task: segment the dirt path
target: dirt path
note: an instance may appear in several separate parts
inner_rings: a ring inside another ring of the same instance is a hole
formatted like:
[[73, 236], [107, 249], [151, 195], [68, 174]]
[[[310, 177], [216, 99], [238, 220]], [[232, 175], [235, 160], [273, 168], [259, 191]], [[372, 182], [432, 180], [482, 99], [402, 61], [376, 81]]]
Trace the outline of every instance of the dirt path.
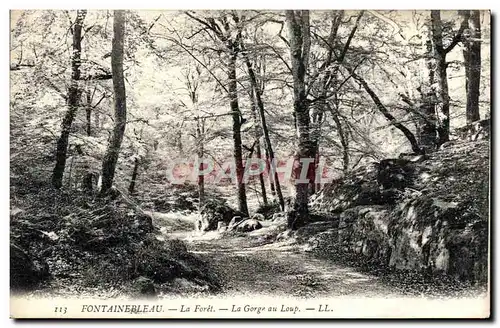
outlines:
[[311, 254], [294, 245], [285, 242], [264, 244], [254, 235], [250, 234], [243, 236], [228, 236], [222, 237], [215, 233], [208, 233], [202, 236], [182, 233], [178, 233], [176, 237], [183, 239], [187, 242], [191, 251], [209, 258], [211, 264], [221, 273], [224, 283], [224, 292], [231, 295], [268, 294], [275, 296], [311, 297], [350, 295], [355, 296], [394, 296], [401, 295], [381, 282], [377, 277], [359, 272], [352, 268], [342, 266], [329, 261], [316, 258]]
[[301, 297], [332, 297], [346, 295], [353, 297], [399, 297], [414, 296], [418, 297], [469, 296], [484, 292], [481, 288], [462, 286], [439, 279], [433, 282], [428, 281], [417, 275], [399, 273], [371, 274], [358, 268], [345, 264], [345, 260], [332, 258], [328, 259], [320, 258], [305, 250], [304, 245], [298, 245], [292, 241], [271, 242], [266, 237], [276, 226], [267, 221], [263, 221], [264, 228], [249, 233], [239, 234], [221, 234], [217, 232], [198, 233], [192, 231], [195, 216], [164, 214], [156, 213], [157, 223], [169, 238], [177, 238], [186, 242], [189, 250], [206, 258], [222, 277], [224, 286], [223, 292], [229, 295], [263, 295]]

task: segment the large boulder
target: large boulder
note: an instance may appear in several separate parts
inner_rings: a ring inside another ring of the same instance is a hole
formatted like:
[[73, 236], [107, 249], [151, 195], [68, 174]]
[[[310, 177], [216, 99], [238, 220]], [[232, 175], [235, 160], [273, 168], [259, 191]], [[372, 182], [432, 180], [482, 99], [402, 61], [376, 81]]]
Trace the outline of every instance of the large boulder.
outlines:
[[338, 179], [327, 185], [319, 192], [312, 196], [310, 205], [311, 209], [320, 212], [327, 212], [340, 213], [345, 210], [352, 207], [362, 205], [376, 205], [388, 203], [381, 191], [377, 179], [379, 165], [375, 162], [366, 167], [359, 168], [346, 177]]
[[141, 243], [135, 251], [134, 265], [130, 269], [130, 276], [139, 278], [141, 276], [149, 280], [145, 280], [145, 291], [151, 292], [151, 288], [147, 286], [151, 282], [158, 284], [170, 283], [178, 278], [184, 278], [194, 282], [200, 285], [206, 286], [210, 290], [217, 290], [220, 286], [220, 282], [217, 276], [211, 269], [209, 263], [188, 251], [186, 246], [182, 241], [175, 239], [161, 241], [151, 235]]
[[467, 202], [451, 202], [443, 199], [425, 196], [407, 200], [400, 204], [393, 213], [389, 234], [392, 242], [392, 249], [389, 266], [402, 270], [420, 271], [438, 274], [442, 273], [450, 275], [462, 280], [480, 281], [485, 282], [487, 277], [488, 241], [488, 225], [487, 220], [470, 211], [471, 204]]
[[206, 203], [202, 208], [200, 213], [200, 217], [195, 224], [195, 228], [200, 231], [206, 231], [217, 230], [218, 226], [218, 222], [222, 221], [225, 225], [229, 225], [233, 217], [237, 216], [244, 217], [244, 214], [232, 208], [224, 202], [214, 200]]
[[390, 221], [389, 209], [384, 206], [357, 206], [342, 213], [339, 218], [337, 239], [339, 250], [364, 257], [365, 261], [369, 262], [373, 262], [383, 266], [388, 266], [391, 251], [390, 238], [388, 232]]
[[253, 219], [249, 219], [245, 220], [235, 226], [234, 227], [235, 230], [239, 232], [248, 232], [260, 229], [262, 228], [262, 224], [257, 220]]
[[410, 160], [402, 158], [396, 158], [394, 159], [385, 159], [380, 162], [378, 166], [377, 179], [379, 186], [383, 189], [404, 189], [404, 188], [412, 185], [412, 179], [415, 168], [413, 164]]
[[241, 216], [234, 216], [229, 223], [228, 227], [231, 228], [235, 225], [243, 220]]
[[[321, 211], [340, 211], [337, 229], [325, 222], [300, 231], [308, 243], [327, 248], [329, 253], [340, 252], [366, 263], [398, 270], [423, 274], [444, 275], [460, 280], [484, 283], [488, 277], [489, 170], [489, 142], [480, 140], [473, 142], [457, 142], [442, 150], [420, 157], [383, 160], [374, 173], [355, 174], [341, 181], [337, 188], [331, 187], [316, 197], [312, 204], [313, 209]], [[359, 203], [359, 195], [378, 184], [380, 198], [374, 199], [368, 204]], [[393, 201], [384, 201], [384, 195], [387, 191], [391, 193], [390, 197]]]
[[264, 215], [259, 213], [255, 213], [251, 218], [256, 220], [258, 221], [262, 221], [266, 219]]

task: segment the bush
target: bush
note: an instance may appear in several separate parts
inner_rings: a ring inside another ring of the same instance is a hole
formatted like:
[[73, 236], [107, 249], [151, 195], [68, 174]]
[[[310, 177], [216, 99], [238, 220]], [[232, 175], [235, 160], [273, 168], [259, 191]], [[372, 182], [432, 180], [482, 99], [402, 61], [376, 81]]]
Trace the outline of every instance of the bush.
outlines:
[[114, 200], [97, 198], [75, 192], [56, 191], [48, 189], [35, 195], [29, 194], [30, 206], [18, 211], [11, 218], [11, 281], [13, 289], [21, 287], [34, 289], [41, 282], [51, 276], [55, 279], [66, 278], [73, 284], [94, 287], [125, 286], [138, 277], [144, 277], [159, 285], [177, 278], [184, 278], [201, 286], [207, 286], [209, 291], [218, 289], [220, 284], [208, 264], [189, 252], [183, 242], [175, 240], [161, 241], [157, 239], [158, 229], [153, 226], [151, 218], [119, 198]]

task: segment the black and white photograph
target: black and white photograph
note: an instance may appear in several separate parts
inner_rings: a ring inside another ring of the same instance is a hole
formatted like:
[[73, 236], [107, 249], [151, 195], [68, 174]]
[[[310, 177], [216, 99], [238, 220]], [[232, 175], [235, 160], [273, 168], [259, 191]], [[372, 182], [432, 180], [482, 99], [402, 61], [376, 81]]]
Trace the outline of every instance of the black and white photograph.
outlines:
[[9, 121], [10, 127], [10, 316], [16, 319], [28, 318], [285, 319], [490, 318], [490, 210], [491, 16], [489, 10], [249, 10], [25, 9], [10, 11]]

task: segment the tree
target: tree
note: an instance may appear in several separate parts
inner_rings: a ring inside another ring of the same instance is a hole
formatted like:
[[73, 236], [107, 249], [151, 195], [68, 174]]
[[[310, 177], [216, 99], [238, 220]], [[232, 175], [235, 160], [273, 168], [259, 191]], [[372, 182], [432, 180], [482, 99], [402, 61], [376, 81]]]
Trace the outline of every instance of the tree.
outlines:
[[140, 162], [140, 160], [138, 156], [135, 156], [134, 159], [134, 163], [133, 170], [131, 178], [131, 181], [129, 185], [128, 191], [131, 195], [135, 192], [135, 188], [137, 180], [138, 173]]
[[115, 122], [113, 130], [103, 162], [102, 167], [102, 180], [101, 195], [106, 195], [112, 186], [117, 162], [127, 122], [126, 121], [127, 112], [126, 107], [126, 95], [123, 66], [124, 48], [125, 23], [126, 19], [124, 10], [115, 10], [114, 13], [112, 50], [111, 55], [112, 78], [113, 82], [114, 98]]
[[[319, 42], [322, 46], [326, 48], [326, 57], [315, 74], [311, 78], [309, 82], [308, 90], [316, 91], [316, 95], [309, 103], [315, 103], [316, 106], [311, 106], [311, 137], [313, 144], [314, 158], [315, 158], [312, 175], [316, 177], [316, 173], [319, 163], [319, 155], [321, 136], [321, 129], [327, 112], [330, 112], [339, 136], [342, 149], [343, 172], [346, 174], [349, 167], [348, 140], [339, 117], [340, 98], [339, 96], [341, 87], [346, 83], [341, 81], [339, 67], [343, 64], [357, 30], [364, 11], [359, 13], [351, 30], [344, 44], [342, 46], [339, 31], [344, 15], [344, 11], [333, 11], [331, 18], [331, 24], [328, 36], [325, 38], [318, 36]], [[317, 188], [315, 184], [311, 183], [311, 193], [315, 192]], [[340, 51], [335, 51], [335, 48], [340, 48]], [[317, 87], [314, 82], [319, 82]], [[323, 77], [318, 79], [319, 75]]]
[[224, 47], [224, 64], [227, 77], [227, 89], [223, 84], [219, 84], [226, 92], [229, 98], [229, 103], [232, 115], [233, 145], [234, 143], [233, 156], [235, 160], [239, 210], [243, 213], [248, 214], [246, 194], [246, 188], [243, 180], [244, 172], [242, 148], [241, 126], [243, 123], [239, 106], [237, 84], [236, 61], [240, 51], [241, 31], [237, 28], [242, 23], [236, 12], [226, 13], [222, 12], [220, 17], [214, 18], [215, 17], [200, 18], [191, 13], [187, 12], [188, 16], [202, 25], [204, 30], [209, 31]]
[[480, 119], [479, 108], [480, 83], [481, 73], [481, 34], [480, 11], [476, 10], [472, 10], [468, 22], [469, 36], [465, 39], [463, 52], [466, 75], [466, 91], [467, 95], [466, 112], [466, 122], [471, 123]]
[[[198, 104], [199, 94], [198, 88], [199, 89], [201, 77], [201, 68], [198, 64], [193, 67], [188, 67], [184, 75], [184, 83], [190, 99], [193, 110], [193, 115], [195, 115], [196, 125], [196, 131], [195, 135], [196, 145], [196, 152], [198, 161], [202, 161], [196, 164], [199, 171], [203, 170], [203, 161], [205, 154], [204, 146], [205, 138], [205, 119], [201, 117], [201, 111]], [[198, 173], [197, 177], [198, 191], [198, 203], [199, 209], [201, 212], [205, 198], [205, 186], [204, 175]]]
[[[262, 154], [260, 138], [262, 134], [258, 124], [259, 120], [257, 116], [257, 111], [256, 107], [257, 107], [253, 88], [251, 88], [249, 96], [251, 101], [251, 108], [252, 118], [255, 124], [254, 128], [255, 138], [255, 149], [257, 159], [262, 159]], [[267, 206], [268, 204], [266, 187], [265, 186], [264, 174], [262, 171], [259, 175], [259, 181], [261, 189], [261, 193], [264, 205]]]
[[81, 63], [81, 53], [82, 49], [81, 45], [82, 37], [82, 30], [87, 11], [85, 10], [78, 10], [75, 21], [72, 28], [73, 38], [72, 46], [71, 65], [72, 72], [70, 85], [68, 91], [67, 99], [68, 109], [63, 119], [60, 136], [57, 141], [56, 152], [56, 164], [53, 170], [52, 179], [53, 186], [58, 189], [62, 187], [63, 176], [65, 168], [68, 148], [68, 141], [72, 124], [79, 106], [80, 99], [82, 90], [79, 87], [78, 82], [80, 79], [81, 73], [80, 69]]
[[439, 10], [431, 10], [431, 28], [433, 51], [434, 68], [436, 83], [437, 115], [438, 119], [437, 126], [438, 138], [437, 145], [438, 147], [449, 140], [450, 126], [450, 99], [448, 85], [447, 67], [446, 56], [458, 43], [462, 38], [462, 34], [468, 24], [469, 12], [462, 13], [464, 17], [459, 29], [453, 37], [449, 45], [445, 47], [443, 44], [443, 24], [441, 20], [441, 14]]
[[353, 69], [347, 67], [348, 71], [355, 80], [359, 82], [372, 99], [380, 113], [393, 125], [403, 133], [410, 143], [412, 148], [413, 152], [418, 153], [422, 152], [417, 140], [414, 135], [407, 127], [402, 124], [391, 114], [387, 108], [382, 102], [378, 96], [368, 84], [362, 77], [355, 73]]
[[306, 75], [308, 66], [310, 49], [310, 28], [309, 11], [305, 10], [300, 11], [286, 10], [286, 19], [289, 30], [289, 37], [292, 74], [293, 78], [293, 106], [298, 138], [298, 144], [295, 153], [296, 167], [294, 171], [295, 178], [295, 196], [293, 207], [288, 215], [288, 228], [294, 230], [304, 225], [308, 219], [309, 213], [308, 207], [309, 191], [309, 181], [305, 182], [301, 181], [300, 176], [304, 165], [303, 161], [307, 161], [314, 158], [314, 145], [310, 137], [309, 128], [310, 123], [308, 102], [306, 92]]
[[[262, 91], [259, 85], [251, 62], [248, 56], [248, 54], [242, 42], [242, 47], [245, 64], [246, 64], [252, 87], [251, 95], [252, 105], [257, 107], [266, 148], [266, 153], [268, 156], [267, 160], [271, 161], [271, 165], [276, 165], [274, 152], [269, 134], [269, 131], [266, 122], [264, 104], [261, 97]], [[278, 174], [274, 168], [271, 170], [273, 173], [273, 182], [281, 209], [284, 210], [284, 205], [285, 205], [280, 183], [278, 178]], [[260, 144], [259, 142], [257, 150], [259, 157], [260, 149]], [[261, 184], [263, 186], [263, 176], [260, 174]]]

